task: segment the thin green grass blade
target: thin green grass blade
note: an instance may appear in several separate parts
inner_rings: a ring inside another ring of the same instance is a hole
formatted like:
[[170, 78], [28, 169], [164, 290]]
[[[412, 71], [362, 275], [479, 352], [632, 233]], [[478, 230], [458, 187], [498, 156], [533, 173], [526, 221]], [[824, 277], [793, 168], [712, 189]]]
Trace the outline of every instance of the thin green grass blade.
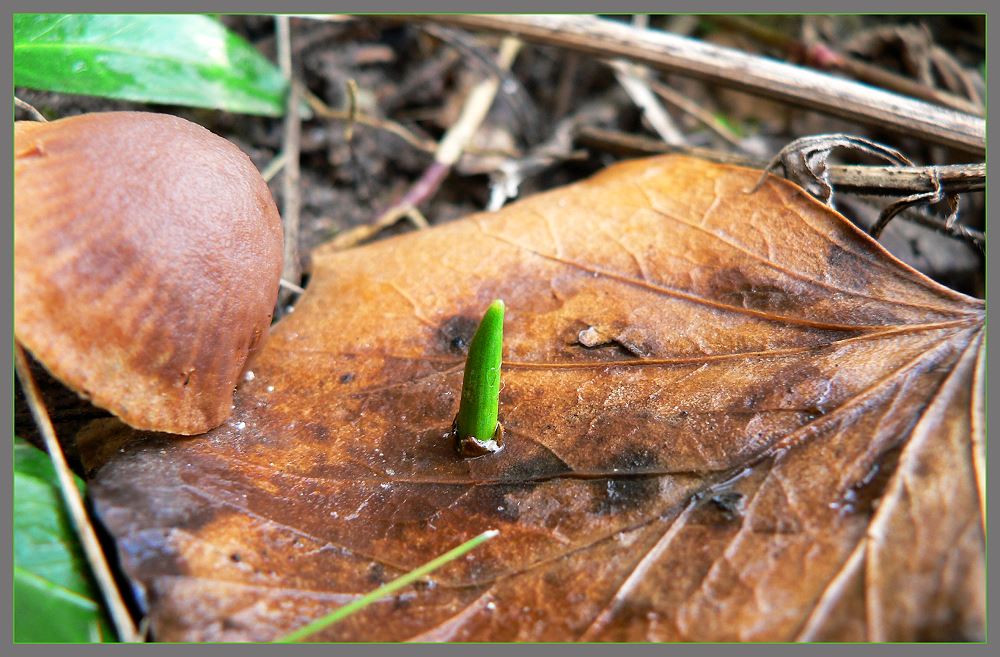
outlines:
[[302, 627], [276, 640], [275, 643], [287, 643], [298, 642], [355, 613], [372, 603], [401, 589], [465, 554], [499, 534], [498, 530], [488, 530], [438, 557], [323, 617], [313, 621]]

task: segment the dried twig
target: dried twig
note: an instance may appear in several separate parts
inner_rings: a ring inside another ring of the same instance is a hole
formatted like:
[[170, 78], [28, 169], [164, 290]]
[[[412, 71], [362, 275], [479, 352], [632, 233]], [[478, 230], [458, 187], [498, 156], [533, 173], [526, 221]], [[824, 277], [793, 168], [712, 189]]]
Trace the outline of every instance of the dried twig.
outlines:
[[[418, 136], [401, 124], [390, 120], [371, 116], [357, 110], [353, 117], [356, 124], [392, 133], [399, 137], [418, 150], [431, 154], [435, 153], [438, 147], [435, 141]], [[350, 110], [337, 110], [331, 108], [313, 93], [300, 85], [300, 91], [304, 100], [318, 117], [331, 120], [347, 121], [351, 119]], [[485, 155], [500, 155], [509, 156], [511, 153], [501, 153], [494, 149], [483, 149], [467, 146], [464, 150], [470, 154]]]
[[[652, 92], [649, 82], [649, 71], [645, 68], [621, 59], [609, 62], [615, 72], [616, 78], [643, 113], [649, 123], [665, 142], [674, 145], [683, 145], [687, 143], [685, 136], [679, 129], [671, 116], [661, 104]], [[635, 14], [632, 19], [632, 25], [639, 29], [648, 29], [649, 18], [648, 14]]]
[[58, 478], [61, 493], [70, 517], [97, 583], [107, 604], [109, 614], [121, 641], [136, 642], [141, 639], [118, 589], [94, 529], [88, 518], [83, 501], [56, 436], [55, 431], [29, 367], [23, 348], [15, 343], [15, 369], [27, 402], [51, 459]]
[[560, 15], [437, 15], [412, 17], [411, 20], [432, 21], [464, 27], [516, 34], [527, 40], [555, 45], [604, 57], [624, 57], [656, 69], [683, 74], [853, 120], [862, 121], [904, 134], [955, 147], [977, 154], [985, 154], [985, 121], [981, 118], [947, 109], [814, 71], [659, 31], [636, 29], [621, 23], [586, 16]]
[[574, 113], [559, 121], [549, 138], [522, 157], [507, 159], [501, 162], [496, 171], [491, 173], [490, 196], [487, 209], [493, 211], [500, 209], [507, 200], [518, 196], [520, 184], [526, 179], [539, 173], [555, 163], [576, 157], [579, 153], [573, 150], [573, 141], [575, 133], [581, 125], [612, 121], [619, 110], [618, 105], [613, 98], [600, 97], [595, 101], [586, 103]]
[[977, 247], [981, 252], [985, 253], [986, 239], [985, 233], [976, 229], [958, 223], [948, 226], [946, 221], [915, 208], [911, 208], [901, 213], [900, 217], [913, 222], [935, 230], [944, 235], [971, 243]]
[[[501, 82], [498, 77], [492, 77], [477, 84], [469, 93], [459, 119], [446, 133], [437, 147], [434, 161], [401, 199], [384, 212], [371, 224], [360, 226], [340, 234], [333, 241], [334, 248], [348, 248], [368, 239], [405, 216], [411, 216], [414, 209], [433, 195], [461, 156], [468, 142], [484, 120], [495, 98]], [[497, 65], [505, 70], [509, 69], [521, 46], [520, 40], [507, 36], [501, 43]]]
[[[829, 165], [829, 180], [841, 191], [860, 194], [887, 196], [930, 191], [933, 186], [929, 181], [933, 167], [917, 166], [907, 166]], [[712, 161], [761, 169], [767, 165], [767, 161], [760, 159], [718, 150], [694, 147], [675, 148], [653, 139], [589, 126], [580, 129], [576, 135], [576, 142], [581, 146], [597, 148], [625, 156], [633, 156], [669, 153], [684, 153]], [[942, 187], [946, 193], [978, 192], [986, 189], [986, 163], [967, 164], [945, 165], [934, 167], [939, 171]]]
[[[943, 194], [983, 191], [986, 185], [986, 163], [936, 166], [902, 166], [828, 165], [827, 179], [839, 192], [875, 196], [924, 195], [924, 203], [935, 191], [937, 182]], [[675, 148], [654, 139], [586, 126], [577, 133], [576, 142], [583, 146], [611, 151], [619, 155], [630, 156], [669, 153], [682, 153], [717, 162], [761, 169], [768, 165], [765, 161], [728, 152], [694, 147]], [[901, 213], [900, 217], [936, 230], [947, 236], [971, 243], [982, 249], [985, 242], [985, 234], [973, 228], [938, 218], [910, 207]]]
[[832, 150], [837, 148], [854, 150], [900, 166], [914, 166], [913, 162], [897, 150], [865, 138], [846, 134], [823, 134], [808, 136], [796, 139], [784, 146], [765, 166], [760, 178], [751, 192], [756, 191], [766, 179], [769, 173], [780, 164], [784, 168], [785, 176], [806, 189], [811, 183], [816, 183], [820, 190], [818, 196], [823, 203], [831, 205], [833, 191], [830, 182], [827, 162]]
[[[833, 149], [848, 149], [881, 159], [896, 165], [913, 167], [914, 163], [899, 151], [869, 139], [847, 134], [823, 134], [799, 138], [786, 145], [767, 165], [751, 193], [757, 190], [765, 180], [772, 169], [781, 164], [785, 172], [785, 176], [809, 191], [826, 205], [832, 207], [833, 187], [830, 181], [828, 159]], [[956, 224], [959, 207], [959, 197], [957, 193], [946, 193], [942, 187], [940, 169], [935, 166], [927, 167], [927, 175], [931, 190], [914, 193], [895, 201], [883, 209], [878, 219], [868, 232], [877, 240], [888, 222], [905, 209], [917, 205], [928, 205], [946, 201], [949, 213], [944, 226], [950, 230]], [[813, 187], [818, 187], [818, 192], [812, 191]]]
[[482, 66], [490, 74], [500, 79], [501, 98], [505, 99], [517, 117], [518, 123], [530, 143], [540, 139], [540, 122], [537, 109], [518, 78], [510, 73], [509, 68], [502, 67], [493, 58], [492, 51], [479, 45], [475, 37], [463, 32], [444, 28], [431, 24], [424, 24], [423, 29], [433, 36], [452, 46]]
[[[282, 279], [295, 284], [301, 280], [301, 267], [299, 259], [298, 242], [301, 201], [300, 192], [300, 171], [299, 160], [301, 121], [299, 112], [300, 96], [298, 83], [293, 79], [292, 70], [290, 29], [288, 16], [276, 16], [277, 36], [277, 49], [280, 68], [289, 85], [284, 122], [283, 146], [282, 151], [285, 157], [282, 182], [284, 241], [284, 259], [282, 273]], [[279, 294], [277, 315], [290, 299], [290, 293], [282, 290]]]
[[952, 91], [962, 91], [973, 104], [979, 116], [983, 114], [983, 102], [976, 85], [971, 82], [975, 78], [946, 50], [937, 45], [925, 25], [885, 25], [861, 31], [850, 38], [844, 45], [845, 49], [864, 53], [881, 50], [883, 44], [898, 43], [900, 54], [905, 64], [920, 80], [923, 85], [934, 89], [935, 78], [933, 71], [937, 71], [943, 84]]
[[670, 104], [693, 116], [707, 127], [733, 146], [742, 149], [739, 137], [714, 116], [696, 103], [663, 83], [654, 82], [650, 84], [654, 92]]
[[982, 106], [959, 96], [892, 72], [882, 67], [872, 65], [837, 50], [817, 40], [804, 43], [781, 32], [769, 28], [746, 16], [713, 15], [706, 17], [709, 21], [743, 33], [760, 42], [783, 50], [790, 56], [804, 61], [809, 65], [842, 72], [858, 80], [911, 97], [929, 101], [962, 112], [983, 116]]
[[554, 106], [552, 110], [552, 115], [554, 119], [560, 119], [568, 113], [570, 106], [570, 101], [573, 94], [580, 65], [580, 55], [576, 53], [567, 53], [564, 65], [560, 70], [559, 77], [556, 89]]
[[282, 278], [279, 281], [280, 287], [285, 289], [298, 295], [304, 294], [305, 289], [300, 286], [290, 282]]
[[286, 154], [283, 152], [277, 154], [261, 172], [261, 176], [265, 182], [269, 182], [283, 167], [286, 160]]
[[339, 250], [351, 248], [373, 237], [383, 230], [395, 224], [402, 218], [408, 218], [417, 229], [426, 229], [429, 225], [425, 217], [413, 206], [409, 204], [395, 204], [388, 210], [379, 215], [374, 222], [356, 227], [339, 234], [331, 240], [333, 248]]
[[640, 108], [644, 116], [650, 125], [665, 142], [672, 145], [682, 145], [686, 143], [685, 137], [677, 127], [672, 118], [659, 102], [644, 77], [644, 68], [620, 59], [607, 62], [614, 71], [616, 78], [636, 105]]
[[419, 137], [402, 125], [393, 121], [370, 116], [358, 111], [352, 115], [351, 110], [340, 110], [332, 109], [306, 88], [301, 88], [304, 99], [316, 115], [323, 119], [347, 121], [352, 120], [357, 124], [389, 132], [399, 137], [415, 148], [428, 153], [433, 153], [436, 149], [436, 143], [432, 140]]
[[882, 210], [878, 219], [868, 231], [874, 239], [878, 239], [884, 229], [893, 218], [905, 210], [917, 205], [929, 205], [945, 201], [947, 205], [948, 213], [943, 226], [946, 231], [951, 231], [957, 223], [959, 207], [959, 196], [955, 194], [946, 194], [943, 190], [940, 179], [940, 172], [934, 166], [929, 177], [934, 188], [927, 192], [918, 193], [905, 197], [894, 202]]
[[34, 120], [42, 122], [47, 122], [47, 119], [35, 107], [23, 100], [15, 96], [14, 99], [15, 106], [29, 113]]

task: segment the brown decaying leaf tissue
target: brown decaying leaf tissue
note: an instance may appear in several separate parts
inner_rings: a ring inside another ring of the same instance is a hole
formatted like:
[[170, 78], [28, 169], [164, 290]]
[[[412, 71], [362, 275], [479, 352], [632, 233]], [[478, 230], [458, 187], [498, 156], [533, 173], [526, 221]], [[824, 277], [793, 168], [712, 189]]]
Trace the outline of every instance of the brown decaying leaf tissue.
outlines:
[[[836, 214], [785, 181], [773, 179], [751, 196], [759, 172], [676, 156], [620, 164], [584, 182], [531, 198], [504, 210], [345, 252], [318, 251], [309, 289], [293, 315], [279, 324], [238, 395], [232, 420], [205, 436], [187, 439], [94, 425], [81, 437], [99, 514], [116, 538], [126, 571], [142, 595], [156, 638], [164, 640], [271, 640], [355, 598], [490, 527], [502, 535], [420, 585], [374, 605], [319, 634], [324, 640], [621, 640], [650, 641], [811, 640], [982, 640], [985, 630], [982, 389], [984, 303], [941, 287], [898, 261]], [[508, 447], [494, 457], [458, 459], [446, 435], [457, 410], [465, 346], [483, 309], [495, 297], [507, 301], [501, 415]]]

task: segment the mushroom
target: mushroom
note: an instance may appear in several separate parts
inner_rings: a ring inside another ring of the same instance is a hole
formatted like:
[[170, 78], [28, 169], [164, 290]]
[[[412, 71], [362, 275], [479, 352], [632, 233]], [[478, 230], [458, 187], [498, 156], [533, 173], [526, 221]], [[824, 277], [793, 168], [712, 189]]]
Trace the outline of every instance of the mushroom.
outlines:
[[283, 240], [279, 214], [267, 186], [248, 156], [228, 141], [191, 122], [169, 115], [140, 112], [108, 112], [82, 115], [46, 123], [15, 122], [15, 336], [57, 379], [97, 406], [109, 410], [134, 428], [189, 435], [202, 433], [221, 424], [230, 415], [234, 389], [247, 364], [266, 339], [279, 287]]

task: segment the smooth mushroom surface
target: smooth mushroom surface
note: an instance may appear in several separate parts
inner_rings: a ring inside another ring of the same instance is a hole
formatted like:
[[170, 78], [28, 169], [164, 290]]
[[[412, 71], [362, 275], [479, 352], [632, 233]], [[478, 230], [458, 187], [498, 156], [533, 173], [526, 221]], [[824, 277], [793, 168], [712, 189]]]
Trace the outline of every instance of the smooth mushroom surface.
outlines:
[[249, 359], [267, 337], [282, 268], [282, 229], [278, 212], [267, 185], [247, 155], [228, 141], [191, 122], [169, 115], [139, 112], [108, 112], [82, 115], [46, 123], [15, 122], [15, 336], [58, 380], [135, 428], [190, 435], [204, 432], [222, 423], [231, 413], [233, 391]]

